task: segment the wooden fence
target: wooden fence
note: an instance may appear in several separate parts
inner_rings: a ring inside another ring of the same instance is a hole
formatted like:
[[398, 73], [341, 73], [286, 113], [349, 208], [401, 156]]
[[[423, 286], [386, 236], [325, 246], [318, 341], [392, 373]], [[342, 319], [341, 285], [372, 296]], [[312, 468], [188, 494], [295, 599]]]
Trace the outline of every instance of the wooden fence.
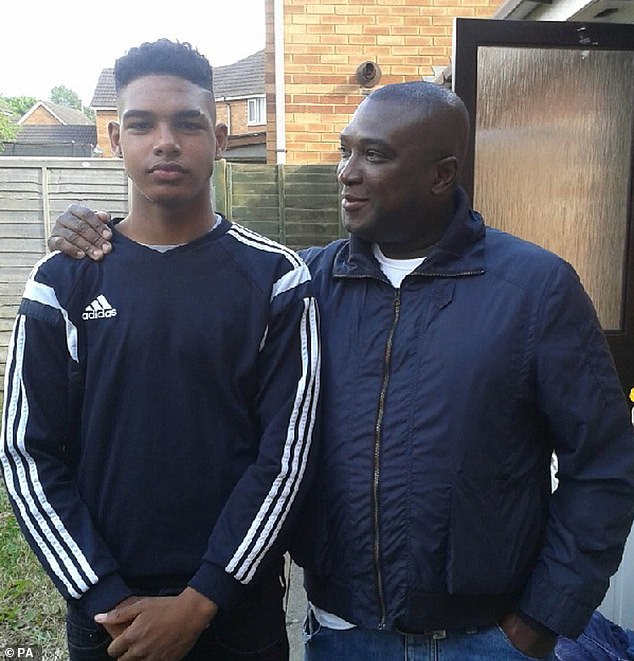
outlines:
[[[127, 214], [129, 183], [121, 161], [108, 159], [17, 158], [1, 157], [0, 162], [0, 375], [4, 374], [6, 350], [24, 284], [32, 267], [46, 252], [46, 239], [56, 218], [70, 203], [82, 203], [94, 209], [106, 210], [116, 217]], [[221, 160], [216, 167], [212, 181], [215, 210], [265, 235], [296, 249], [312, 245], [323, 245], [342, 235], [341, 231], [335, 165], [285, 166], [230, 163]]]

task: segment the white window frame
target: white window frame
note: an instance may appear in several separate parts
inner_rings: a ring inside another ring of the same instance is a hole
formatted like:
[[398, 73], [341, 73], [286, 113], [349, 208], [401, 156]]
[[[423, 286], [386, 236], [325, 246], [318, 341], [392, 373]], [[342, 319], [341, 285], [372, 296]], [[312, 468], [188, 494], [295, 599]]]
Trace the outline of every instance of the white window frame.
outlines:
[[265, 95], [261, 96], [248, 98], [248, 124], [249, 126], [266, 124], [266, 104]]

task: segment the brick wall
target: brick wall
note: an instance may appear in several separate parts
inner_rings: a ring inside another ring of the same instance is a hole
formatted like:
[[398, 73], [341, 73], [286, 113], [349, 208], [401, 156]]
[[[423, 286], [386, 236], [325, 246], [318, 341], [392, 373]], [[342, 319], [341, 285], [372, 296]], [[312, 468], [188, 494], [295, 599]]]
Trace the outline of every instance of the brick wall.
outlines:
[[114, 156], [110, 146], [110, 142], [108, 132], [108, 123], [111, 121], [118, 121], [117, 111], [113, 109], [111, 110], [98, 110], [96, 113], [97, 145], [103, 152], [102, 156], [105, 158], [109, 158]]
[[[376, 62], [382, 71], [380, 84], [408, 81], [434, 75], [433, 66], [444, 67], [450, 64], [452, 44], [452, 25], [454, 17], [484, 18], [490, 16], [501, 0], [284, 0], [284, 28], [286, 127], [286, 162], [291, 163], [331, 163], [338, 159], [337, 149], [339, 133], [364, 95], [364, 91], [356, 81], [355, 73], [358, 66], [365, 61]], [[267, 162], [275, 163], [275, 116], [273, 0], [266, 0], [266, 25], [267, 29], [266, 66], [268, 122], [267, 133]]]
[[254, 130], [248, 126], [248, 120], [247, 99], [238, 99], [230, 101], [221, 100], [216, 101], [217, 121], [226, 123], [229, 126], [231, 135], [239, 135], [247, 133]]
[[24, 125], [60, 125], [60, 121], [46, 109], [40, 106], [24, 121]]

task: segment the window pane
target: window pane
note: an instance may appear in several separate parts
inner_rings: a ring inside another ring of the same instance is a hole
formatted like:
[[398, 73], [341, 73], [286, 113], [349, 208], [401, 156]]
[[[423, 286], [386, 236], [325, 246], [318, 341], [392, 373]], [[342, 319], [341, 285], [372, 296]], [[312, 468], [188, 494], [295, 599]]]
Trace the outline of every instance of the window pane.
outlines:
[[479, 47], [478, 55], [474, 206], [482, 211], [488, 223], [551, 249], [573, 264], [593, 301], [604, 329], [620, 331], [623, 306], [626, 235], [632, 141], [634, 56], [631, 52], [590, 50], [493, 47]]
[[249, 125], [254, 124], [266, 124], [266, 119], [265, 98], [253, 98], [248, 100], [248, 121]]

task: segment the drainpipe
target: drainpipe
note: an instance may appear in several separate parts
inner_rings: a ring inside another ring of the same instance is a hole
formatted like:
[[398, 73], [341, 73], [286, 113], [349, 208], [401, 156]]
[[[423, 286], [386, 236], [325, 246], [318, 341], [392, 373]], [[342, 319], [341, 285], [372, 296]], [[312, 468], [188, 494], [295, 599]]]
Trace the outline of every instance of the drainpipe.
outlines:
[[274, 0], [274, 44], [275, 66], [275, 91], [276, 101], [275, 105], [276, 139], [276, 160], [277, 164], [284, 164], [286, 160], [285, 115], [285, 79], [284, 56], [284, 0]]
[[217, 108], [221, 102], [223, 104], [226, 112], [226, 119], [225, 123], [227, 126], [228, 131], [228, 135], [231, 135], [232, 129], [232, 120], [231, 105], [227, 98], [228, 97], [217, 97], [215, 101]]

